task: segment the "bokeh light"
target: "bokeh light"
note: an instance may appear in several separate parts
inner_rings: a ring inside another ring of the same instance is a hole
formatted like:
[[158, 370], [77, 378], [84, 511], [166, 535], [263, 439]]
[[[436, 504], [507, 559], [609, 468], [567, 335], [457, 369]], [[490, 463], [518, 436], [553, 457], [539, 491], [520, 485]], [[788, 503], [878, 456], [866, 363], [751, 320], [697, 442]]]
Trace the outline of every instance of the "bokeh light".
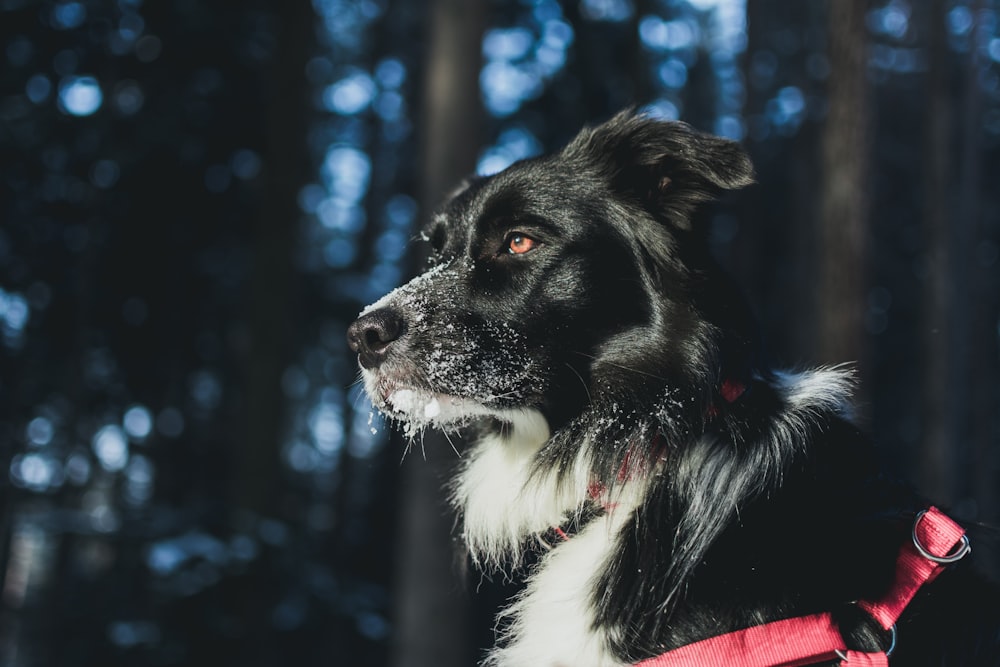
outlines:
[[125, 433], [119, 426], [110, 424], [103, 427], [93, 436], [92, 447], [95, 455], [102, 468], [109, 472], [117, 472], [123, 469], [128, 462], [130, 453]]
[[60, 82], [59, 93], [60, 108], [66, 113], [75, 116], [88, 116], [95, 113], [100, 107], [103, 101], [103, 94], [100, 86], [93, 76], [66, 77]]

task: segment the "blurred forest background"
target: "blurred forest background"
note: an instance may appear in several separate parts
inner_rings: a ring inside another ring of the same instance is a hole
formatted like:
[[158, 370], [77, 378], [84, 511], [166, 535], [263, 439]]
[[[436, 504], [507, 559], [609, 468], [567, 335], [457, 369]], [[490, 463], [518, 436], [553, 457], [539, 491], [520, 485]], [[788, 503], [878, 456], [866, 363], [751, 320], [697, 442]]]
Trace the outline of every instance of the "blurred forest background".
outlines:
[[[996, 0], [293, 0], [0, 0], [0, 464], [0, 664], [5, 666], [470, 665], [490, 639], [491, 613], [511, 586], [472, 578], [463, 590], [437, 479], [454, 453], [428, 439], [426, 457], [409, 457], [359, 392], [343, 333], [359, 309], [413, 274], [420, 249], [409, 242], [431, 206], [465, 173], [495, 173], [517, 159], [558, 147], [580, 128], [631, 104], [742, 141], [757, 163], [759, 184], [711, 209], [713, 243], [755, 304], [777, 362], [788, 365], [858, 361], [861, 416], [893, 467], [963, 519], [1000, 525], [1000, 188], [1000, 3]], [[983, 566], [997, 570], [996, 532], [984, 531], [974, 550]]]

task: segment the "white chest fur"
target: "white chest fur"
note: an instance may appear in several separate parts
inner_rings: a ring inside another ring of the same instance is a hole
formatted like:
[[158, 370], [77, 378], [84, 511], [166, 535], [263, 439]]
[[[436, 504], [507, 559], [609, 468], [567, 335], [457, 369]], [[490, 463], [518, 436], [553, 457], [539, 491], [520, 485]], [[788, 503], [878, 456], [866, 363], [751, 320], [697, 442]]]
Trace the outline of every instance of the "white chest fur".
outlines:
[[609, 652], [609, 638], [594, 628], [595, 611], [592, 599], [593, 586], [611, 552], [624, 515], [620, 508], [589, 523], [584, 530], [547, 553], [529, 580], [526, 589], [512, 605], [501, 614], [500, 623], [504, 625], [502, 645], [491, 653], [486, 663], [492, 667], [619, 667], [624, 665]]
[[[523, 547], [532, 537], [562, 523], [589, 497], [590, 474], [580, 458], [560, 485], [555, 472], [532, 475], [532, 461], [549, 437], [548, 427], [539, 413], [527, 412], [519, 415], [508, 435], [487, 437], [474, 447], [453, 488], [453, 502], [463, 517], [463, 536], [477, 565], [492, 570], [521, 563]], [[593, 586], [611, 553], [619, 530], [636, 505], [627, 484], [608, 506], [615, 508], [587, 524], [581, 532], [545, 554], [530, 576], [525, 590], [500, 617], [503, 636], [500, 646], [491, 653], [485, 664], [497, 667], [554, 667], [558, 665], [586, 667], [616, 667], [621, 664], [610, 654], [608, 638], [594, 629]]]

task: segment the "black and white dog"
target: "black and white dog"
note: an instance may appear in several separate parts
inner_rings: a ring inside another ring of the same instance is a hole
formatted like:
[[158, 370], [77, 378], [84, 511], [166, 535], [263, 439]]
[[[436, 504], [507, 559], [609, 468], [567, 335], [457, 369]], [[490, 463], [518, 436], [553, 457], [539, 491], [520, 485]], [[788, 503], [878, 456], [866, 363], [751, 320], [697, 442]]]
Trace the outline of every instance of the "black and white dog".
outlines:
[[[696, 132], [689, 127], [626, 112], [581, 133], [557, 155], [521, 161], [495, 176], [469, 181], [444, 204], [423, 233], [433, 248], [431, 269], [366, 309], [348, 331], [349, 345], [359, 356], [365, 388], [376, 406], [413, 436], [425, 427], [474, 429], [477, 434], [452, 483], [452, 497], [473, 562], [484, 569], [516, 568], [535, 554], [525, 589], [500, 616], [501, 638], [486, 660], [488, 665], [605, 667], [639, 663], [715, 636], [784, 619], [827, 614], [843, 646], [833, 654], [815, 653], [813, 662], [835, 664], [851, 655], [885, 654], [893, 642], [892, 665], [1000, 665], [1000, 596], [957, 563], [918, 591], [897, 620], [879, 624], [864, 602], [892, 597], [904, 551], [920, 545], [914, 522], [922, 501], [879, 473], [869, 444], [850, 421], [851, 373], [843, 367], [784, 373], [763, 366], [752, 316], [734, 284], [720, 271], [708, 252], [707, 232], [693, 216], [699, 204], [753, 181], [751, 161], [735, 143]], [[712, 650], [685, 664], [750, 664]], [[806, 664], [808, 655], [765, 664]], [[949, 542], [938, 556], [966, 550]]]

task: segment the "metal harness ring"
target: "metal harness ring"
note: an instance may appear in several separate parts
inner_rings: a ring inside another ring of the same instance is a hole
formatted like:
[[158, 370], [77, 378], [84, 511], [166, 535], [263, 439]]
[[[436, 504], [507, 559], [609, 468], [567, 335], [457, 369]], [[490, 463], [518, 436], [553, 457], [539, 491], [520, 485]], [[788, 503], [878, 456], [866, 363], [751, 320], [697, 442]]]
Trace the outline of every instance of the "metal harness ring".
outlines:
[[927, 559], [940, 564], [950, 564], [958, 561], [965, 557], [972, 550], [968, 536], [964, 534], [960, 537], [960, 542], [952, 553], [944, 556], [937, 556], [930, 552], [921, 542], [917, 533], [917, 528], [921, 520], [928, 511], [924, 510], [917, 514], [913, 524], [912, 535], [912, 540], [915, 547], [922, 556]]
[[897, 633], [896, 624], [893, 624], [890, 629], [891, 633], [890, 647], [885, 651], [886, 658], [890, 657], [896, 648], [897, 638]]
[[[886, 658], [890, 657], [896, 648], [897, 640], [897, 632], [896, 625], [894, 624], [888, 629], [891, 632], [890, 645], [884, 652]], [[841, 661], [843, 663], [849, 663], [848, 657], [845, 651], [841, 650], [834, 650], [834, 652]]]

